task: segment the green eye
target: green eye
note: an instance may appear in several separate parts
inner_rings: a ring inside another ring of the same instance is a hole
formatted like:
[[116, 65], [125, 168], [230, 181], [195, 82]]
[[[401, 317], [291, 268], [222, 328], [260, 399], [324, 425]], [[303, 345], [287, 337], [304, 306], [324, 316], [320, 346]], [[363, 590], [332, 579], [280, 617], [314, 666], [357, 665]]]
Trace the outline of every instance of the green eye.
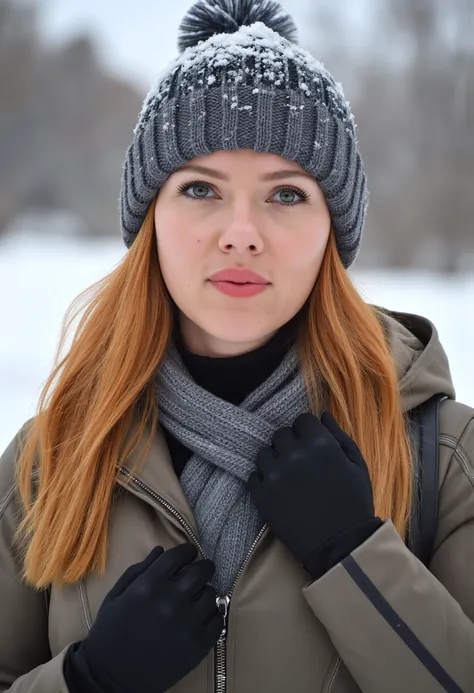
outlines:
[[[299, 188], [295, 187], [285, 187], [287, 188], [282, 188], [275, 193], [275, 195], [279, 195], [286, 196], [281, 198], [283, 200], [281, 202], [277, 202], [280, 206], [287, 207], [295, 207], [308, 202], [311, 196], [303, 190]], [[300, 199], [295, 201], [294, 195], [299, 197]]]
[[282, 195], [281, 199], [282, 203], [286, 206], [288, 204], [290, 205], [295, 204], [295, 197], [299, 194], [295, 191], [297, 190], [289, 189], [282, 189], [275, 194], [278, 195]]
[[[199, 191], [194, 195], [185, 195], [191, 199], [207, 199], [205, 192], [211, 189], [209, 185], [199, 181], [194, 181], [196, 182], [186, 183], [179, 187], [178, 192], [183, 195], [187, 190], [192, 189]], [[200, 194], [203, 192], [204, 190], [204, 194]]]

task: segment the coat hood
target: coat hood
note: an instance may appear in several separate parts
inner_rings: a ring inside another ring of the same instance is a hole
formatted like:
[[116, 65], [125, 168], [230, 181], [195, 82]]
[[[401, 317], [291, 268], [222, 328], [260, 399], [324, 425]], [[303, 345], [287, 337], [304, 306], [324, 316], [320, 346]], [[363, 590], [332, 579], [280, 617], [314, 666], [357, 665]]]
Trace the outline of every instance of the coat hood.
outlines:
[[455, 390], [452, 379], [447, 355], [439, 340], [439, 336], [436, 328], [432, 322], [426, 318], [415, 314], [392, 311], [384, 308], [376, 307], [382, 312], [382, 321], [389, 339], [391, 352], [397, 367], [403, 410], [407, 411], [421, 404], [437, 393], [443, 393], [451, 399], [455, 399]]

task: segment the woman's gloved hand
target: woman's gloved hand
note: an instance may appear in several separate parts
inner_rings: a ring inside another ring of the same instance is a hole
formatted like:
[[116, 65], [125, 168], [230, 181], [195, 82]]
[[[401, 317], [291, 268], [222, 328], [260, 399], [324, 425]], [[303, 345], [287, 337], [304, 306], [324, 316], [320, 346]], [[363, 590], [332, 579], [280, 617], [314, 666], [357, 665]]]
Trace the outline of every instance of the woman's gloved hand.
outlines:
[[85, 640], [72, 646], [67, 653], [64, 668], [66, 682], [73, 693], [157, 693], [165, 691], [196, 667], [216, 643], [224, 627], [223, 618], [217, 606], [215, 589], [208, 584], [215, 570], [215, 564], [209, 559], [194, 561], [198, 552], [194, 545], [186, 543], [165, 551], [161, 546], [155, 547], [145, 560], [129, 567], [106, 596], [95, 621]]
[[313, 413], [304, 413], [295, 420], [292, 427], [282, 427], [275, 432], [271, 445], [260, 448], [256, 461], [257, 470], [248, 477], [248, 488], [259, 513], [274, 533], [308, 571], [315, 580], [348, 555], [372, 534], [383, 522], [375, 517], [372, 487], [366, 464], [356, 443], [342, 430], [329, 412], [324, 412], [319, 420]]

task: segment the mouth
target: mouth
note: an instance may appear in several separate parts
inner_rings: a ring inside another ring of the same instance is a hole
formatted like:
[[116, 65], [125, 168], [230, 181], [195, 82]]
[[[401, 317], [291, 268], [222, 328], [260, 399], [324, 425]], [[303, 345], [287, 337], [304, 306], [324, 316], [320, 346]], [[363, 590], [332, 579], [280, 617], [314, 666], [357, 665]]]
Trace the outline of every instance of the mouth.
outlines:
[[215, 283], [219, 282], [223, 282], [234, 285], [268, 285], [269, 283], [264, 276], [260, 275], [256, 272], [247, 268], [240, 268], [230, 267], [214, 273], [213, 275], [209, 277], [209, 280]]
[[229, 284], [237, 286], [267, 286], [270, 284], [266, 282], [240, 282], [228, 280], [213, 280], [211, 279], [207, 281], [209, 281], [212, 283], [216, 283], [223, 284], [221, 283]]
[[254, 296], [264, 291], [268, 288], [269, 284], [265, 283], [242, 282], [224, 281], [211, 281], [211, 285], [221, 292], [235, 298], [241, 297], [242, 298]]

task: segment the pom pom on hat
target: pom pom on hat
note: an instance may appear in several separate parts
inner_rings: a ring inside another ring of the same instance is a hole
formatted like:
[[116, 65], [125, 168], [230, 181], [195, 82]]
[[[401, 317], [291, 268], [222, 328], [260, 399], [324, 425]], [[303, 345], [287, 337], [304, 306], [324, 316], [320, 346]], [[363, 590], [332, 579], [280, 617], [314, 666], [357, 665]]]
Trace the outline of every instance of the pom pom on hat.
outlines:
[[216, 34], [231, 33], [238, 31], [241, 26], [249, 26], [256, 22], [261, 22], [274, 31], [291, 42], [297, 43], [297, 28], [291, 16], [285, 12], [279, 3], [274, 0], [199, 0], [190, 9], [183, 19], [179, 27], [178, 40], [178, 49], [181, 53]]

